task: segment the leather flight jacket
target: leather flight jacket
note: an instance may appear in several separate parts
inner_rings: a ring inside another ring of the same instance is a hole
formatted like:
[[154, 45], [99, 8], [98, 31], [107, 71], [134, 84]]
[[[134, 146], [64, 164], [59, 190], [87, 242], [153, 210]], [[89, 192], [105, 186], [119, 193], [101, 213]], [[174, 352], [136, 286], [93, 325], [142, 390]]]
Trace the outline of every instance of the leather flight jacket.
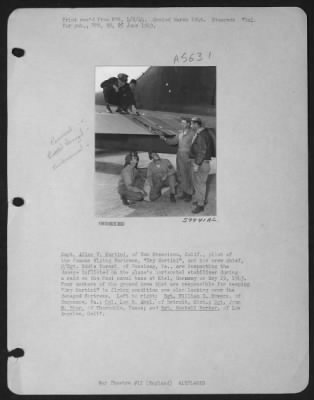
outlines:
[[214, 130], [210, 128], [204, 128], [197, 133], [192, 143], [190, 151], [190, 158], [194, 159], [195, 164], [201, 165], [204, 160], [209, 160], [213, 157], [216, 157], [215, 141], [215, 137]]

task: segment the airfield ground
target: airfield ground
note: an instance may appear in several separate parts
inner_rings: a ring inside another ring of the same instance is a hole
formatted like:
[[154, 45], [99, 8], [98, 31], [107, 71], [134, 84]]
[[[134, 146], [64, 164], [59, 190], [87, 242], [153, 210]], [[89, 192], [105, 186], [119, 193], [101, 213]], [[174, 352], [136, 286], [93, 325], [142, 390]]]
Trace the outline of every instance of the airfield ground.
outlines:
[[[153, 202], [145, 201], [139, 202], [134, 205], [128, 206], [123, 205], [117, 190], [120, 173], [123, 167], [125, 153], [114, 154], [96, 153], [95, 174], [95, 212], [97, 216], [118, 218], [125, 217], [165, 217], [196, 216], [191, 211], [191, 203], [187, 203], [182, 200], [178, 200], [174, 203], [169, 202], [169, 190], [165, 189], [161, 197], [157, 200]], [[214, 174], [209, 176], [208, 182], [209, 186], [208, 203], [205, 208], [204, 212], [196, 215], [201, 216], [216, 216], [216, 175]], [[144, 171], [150, 161], [147, 153], [139, 153], [140, 161], [138, 167]], [[168, 158], [175, 166], [175, 155], [165, 154], [161, 154], [161, 157]]]

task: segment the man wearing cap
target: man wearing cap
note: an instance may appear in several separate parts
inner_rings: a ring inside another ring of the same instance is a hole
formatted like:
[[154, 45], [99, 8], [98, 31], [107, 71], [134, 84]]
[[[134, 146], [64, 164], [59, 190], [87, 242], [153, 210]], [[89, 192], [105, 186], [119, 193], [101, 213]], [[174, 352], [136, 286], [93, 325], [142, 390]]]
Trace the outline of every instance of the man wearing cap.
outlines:
[[202, 126], [202, 120], [198, 117], [193, 117], [191, 124], [192, 128], [195, 132], [192, 142], [190, 153], [190, 157], [192, 160], [192, 181], [194, 189], [193, 201], [192, 203], [194, 207], [192, 210], [193, 213], [199, 213], [204, 211], [206, 192], [206, 184], [210, 169], [210, 159], [215, 156], [215, 144], [213, 134], [209, 129]]
[[118, 89], [119, 87], [118, 96], [118, 109], [115, 111], [128, 114], [128, 109], [132, 104], [134, 101], [134, 97], [131, 89], [128, 83], [127, 84], [128, 79], [128, 75], [124, 74], [125, 73], [121, 73], [117, 75], [118, 79]]
[[181, 117], [181, 124], [183, 129], [179, 132], [173, 137], [167, 138], [161, 135], [161, 139], [165, 141], [168, 145], [178, 145], [178, 149], [176, 159], [177, 174], [177, 178], [179, 183], [179, 189], [181, 194], [178, 198], [188, 202], [192, 200], [193, 188], [192, 182], [191, 167], [191, 161], [189, 157], [192, 141], [195, 132], [191, 129], [191, 119], [186, 117]]
[[132, 97], [130, 97], [131, 103], [131, 104], [129, 107], [130, 111], [138, 115], [140, 114], [137, 112], [136, 97], [136, 88], [137, 82], [135, 79], [131, 79], [130, 84], [129, 82], [129, 86], [130, 88], [132, 93]]

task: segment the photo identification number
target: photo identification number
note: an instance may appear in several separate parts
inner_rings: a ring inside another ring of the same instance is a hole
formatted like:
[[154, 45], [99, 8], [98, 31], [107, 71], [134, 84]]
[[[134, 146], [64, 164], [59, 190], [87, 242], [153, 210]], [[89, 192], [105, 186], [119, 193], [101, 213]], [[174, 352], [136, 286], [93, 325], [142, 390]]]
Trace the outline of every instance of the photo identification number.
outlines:
[[188, 53], [185, 52], [180, 55], [178, 55], [176, 54], [174, 58], [174, 64], [179, 63], [184, 63], [182, 64], [188, 63], [201, 62], [207, 60], [211, 58], [211, 52], [209, 52], [206, 54], [202, 52]]

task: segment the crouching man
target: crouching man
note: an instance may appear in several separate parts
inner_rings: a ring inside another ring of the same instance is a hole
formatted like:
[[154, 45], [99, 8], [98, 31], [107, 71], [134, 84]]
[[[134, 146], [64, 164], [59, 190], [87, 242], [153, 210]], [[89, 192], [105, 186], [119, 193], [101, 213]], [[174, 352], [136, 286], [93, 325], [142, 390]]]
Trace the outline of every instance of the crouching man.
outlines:
[[167, 159], [162, 159], [157, 153], [151, 152], [148, 157], [152, 160], [148, 166], [147, 173], [147, 180], [151, 188], [149, 197], [151, 201], [157, 200], [161, 196], [161, 192], [162, 188], [166, 187], [170, 188], [170, 202], [176, 202], [175, 196], [176, 180], [176, 172], [171, 162]]
[[137, 170], [137, 165], [139, 161], [139, 158], [136, 152], [126, 154], [124, 167], [122, 170], [118, 186], [118, 192], [124, 205], [134, 204], [138, 201], [142, 201], [146, 194], [142, 187], [142, 183]]

